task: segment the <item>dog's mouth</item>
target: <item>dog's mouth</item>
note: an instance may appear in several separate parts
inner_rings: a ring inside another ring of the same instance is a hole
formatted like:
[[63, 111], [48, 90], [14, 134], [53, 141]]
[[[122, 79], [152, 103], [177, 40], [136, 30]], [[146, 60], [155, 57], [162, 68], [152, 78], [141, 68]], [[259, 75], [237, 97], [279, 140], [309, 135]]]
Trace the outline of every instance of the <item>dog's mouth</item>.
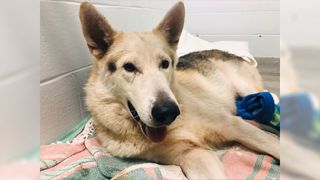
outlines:
[[136, 110], [133, 106], [129, 100], [128, 102], [128, 107], [132, 116], [134, 120], [138, 122], [145, 136], [149, 138], [152, 142], [160, 142], [164, 140], [167, 134], [167, 128], [166, 126], [158, 127], [151, 127], [146, 125], [140, 118]]

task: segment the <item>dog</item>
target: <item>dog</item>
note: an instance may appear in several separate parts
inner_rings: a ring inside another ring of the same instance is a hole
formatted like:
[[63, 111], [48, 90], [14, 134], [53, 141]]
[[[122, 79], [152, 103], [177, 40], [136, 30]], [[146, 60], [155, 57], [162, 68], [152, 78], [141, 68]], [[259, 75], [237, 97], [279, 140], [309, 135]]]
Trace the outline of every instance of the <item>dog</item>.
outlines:
[[83, 34], [93, 59], [93, 64], [85, 89], [86, 95], [85, 99], [88, 109], [92, 116], [97, 136], [108, 152], [117, 157], [130, 158], [139, 158], [159, 163], [179, 165], [188, 179], [227, 179], [216, 151], [224, 143], [233, 141], [238, 142], [255, 151], [268, 154], [279, 159], [279, 140], [236, 116], [235, 97], [263, 91], [263, 84], [260, 76], [255, 66], [232, 54], [216, 50], [197, 52], [177, 58], [176, 53], [177, 46], [184, 24], [185, 9], [183, 2], [177, 2], [167, 13], [158, 26], [150, 32], [122, 32], [115, 30], [103, 16], [89, 2], [82, 2], [79, 13]]

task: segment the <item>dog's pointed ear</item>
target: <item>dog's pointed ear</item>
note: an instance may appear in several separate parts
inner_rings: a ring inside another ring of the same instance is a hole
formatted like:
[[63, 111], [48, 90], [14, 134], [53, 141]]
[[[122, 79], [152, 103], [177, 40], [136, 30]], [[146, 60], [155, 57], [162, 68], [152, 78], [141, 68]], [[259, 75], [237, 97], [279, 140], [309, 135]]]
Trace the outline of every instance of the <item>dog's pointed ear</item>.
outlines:
[[176, 47], [179, 41], [180, 36], [184, 25], [185, 12], [185, 8], [183, 3], [184, 2], [180, 1], [174, 5], [167, 13], [163, 19], [160, 23], [155, 30], [160, 32], [166, 39], [169, 44], [173, 47]]
[[82, 4], [81, 2], [80, 8], [79, 15], [82, 27], [82, 31], [85, 39], [89, 48], [90, 52], [98, 59], [102, 58], [107, 51], [109, 47], [110, 47], [114, 40], [114, 36], [116, 35], [116, 32], [107, 21], [104, 16], [99, 13], [93, 5], [87, 2], [83, 2]]

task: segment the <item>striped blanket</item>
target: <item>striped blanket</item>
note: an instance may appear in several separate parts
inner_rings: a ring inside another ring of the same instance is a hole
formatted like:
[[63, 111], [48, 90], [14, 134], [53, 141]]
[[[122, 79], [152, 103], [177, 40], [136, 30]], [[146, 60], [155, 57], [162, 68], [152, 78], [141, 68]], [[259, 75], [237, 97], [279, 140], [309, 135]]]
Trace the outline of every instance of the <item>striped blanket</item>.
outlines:
[[[171, 165], [162, 165], [137, 159], [124, 159], [113, 157], [107, 152], [103, 148], [95, 136], [93, 127], [90, 117], [80, 123], [77, 127], [62, 137], [56, 142], [49, 145], [42, 145], [40, 148], [40, 178], [43, 179], [140, 179], [155, 180], [170, 179], [186, 179], [179, 166]], [[229, 179], [279, 179], [280, 173], [279, 164], [271, 157], [267, 155], [256, 154], [239, 145], [235, 145], [227, 149], [219, 151], [219, 154], [224, 166], [226, 174]]]

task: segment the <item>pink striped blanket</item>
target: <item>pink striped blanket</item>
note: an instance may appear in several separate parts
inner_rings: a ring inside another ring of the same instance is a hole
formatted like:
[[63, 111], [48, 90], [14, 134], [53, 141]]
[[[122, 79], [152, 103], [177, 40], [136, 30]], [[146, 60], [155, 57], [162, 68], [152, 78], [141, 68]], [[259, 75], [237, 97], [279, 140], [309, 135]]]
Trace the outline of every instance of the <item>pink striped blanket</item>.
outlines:
[[[176, 179], [186, 179], [179, 166], [171, 165], [163, 165], [136, 159], [122, 159], [114, 157], [104, 150], [99, 141], [95, 136], [91, 120], [89, 120], [83, 127], [79, 127], [83, 130], [74, 137], [65, 142], [58, 142], [48, 145], [42, 145], [40, 149], [40, 178], [43, 179], [148, 179], [153, 180]], [[279, 179], [280, 174], [279, 165], [273, 158], [267, 155], [257, 154], [246, 149], [239, 145], [234, 145], [227, 149], [219, 151], [220, 157], [223, 163], [227, 177], [230, 179]]]

